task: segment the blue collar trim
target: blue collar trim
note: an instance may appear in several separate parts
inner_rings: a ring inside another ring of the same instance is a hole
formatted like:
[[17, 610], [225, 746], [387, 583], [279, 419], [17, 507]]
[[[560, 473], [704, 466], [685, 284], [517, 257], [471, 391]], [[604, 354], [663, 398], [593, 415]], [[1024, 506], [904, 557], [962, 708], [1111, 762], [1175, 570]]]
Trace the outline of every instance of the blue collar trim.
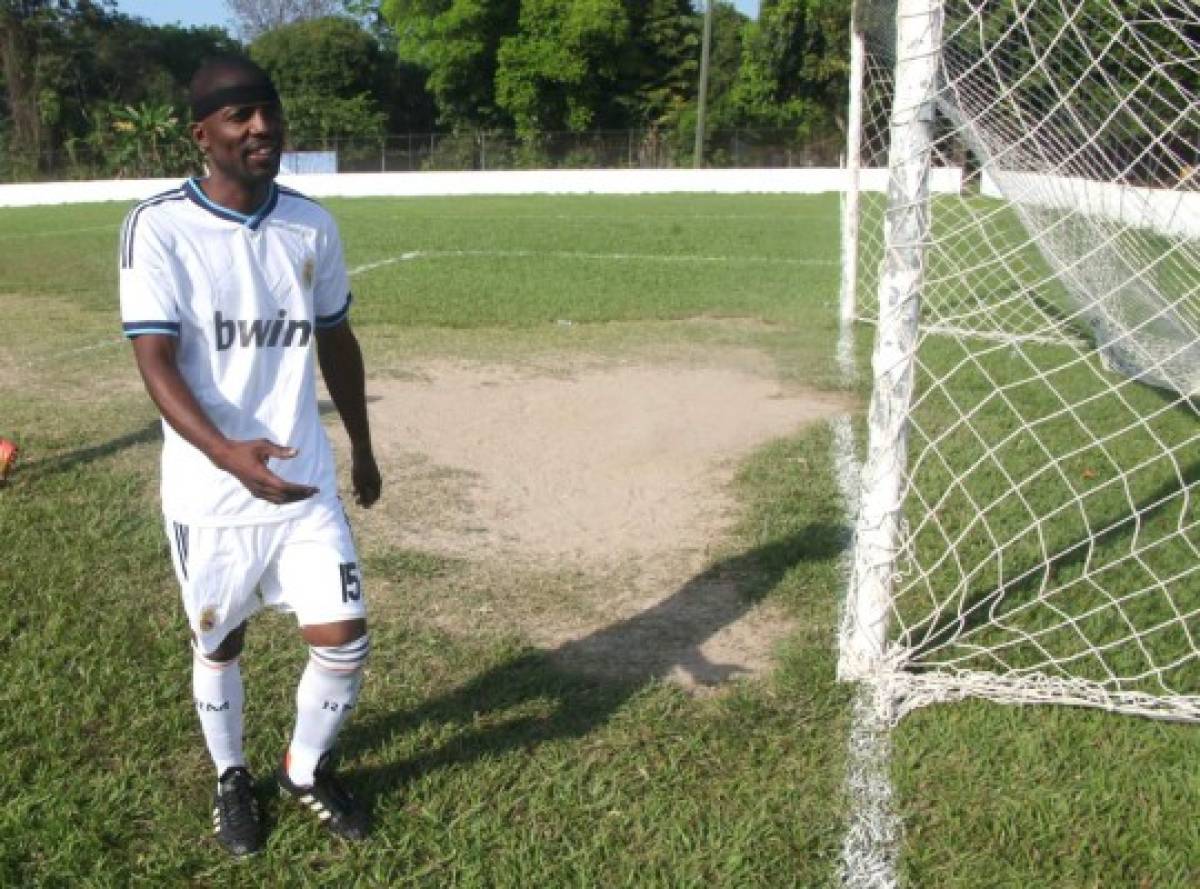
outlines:
[[222, 219], [244, 225], [253, 230], [257, 229], [278, 203], [279, 191], [275, 183], [271, 182], [268, 196], [261, 206], [252, 214], [245, 214], [222, 206], [211, 200], [200, 187], [198, 178], [191, 178], [186, 181], [184, 190], [187, 197], [202, 208]]

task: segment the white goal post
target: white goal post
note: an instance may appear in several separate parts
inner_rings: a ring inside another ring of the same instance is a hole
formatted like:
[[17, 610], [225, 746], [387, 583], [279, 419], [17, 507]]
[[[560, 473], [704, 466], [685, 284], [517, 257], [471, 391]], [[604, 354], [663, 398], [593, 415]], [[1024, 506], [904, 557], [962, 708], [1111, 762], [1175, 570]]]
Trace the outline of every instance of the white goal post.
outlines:
[[[854, 568], [842, 623], [839, 675], [875, 684], [892, 720], [925, 703], [976, 696], [1011, 702], [1056, 702], [1200, 722], [1200, 4], [1187, 0], [859, 0], [852, 30], [865, 49], [853, 76], [847, 164], [852, 178], [887, 161], [888, 193], [856, 193], [843, 203], [846, 268], [841, 313], [875, 332], [868, 442], [855, 535]], [[960, 171], [958, 194], [935, 193], [928, 184], [944, 168]]]

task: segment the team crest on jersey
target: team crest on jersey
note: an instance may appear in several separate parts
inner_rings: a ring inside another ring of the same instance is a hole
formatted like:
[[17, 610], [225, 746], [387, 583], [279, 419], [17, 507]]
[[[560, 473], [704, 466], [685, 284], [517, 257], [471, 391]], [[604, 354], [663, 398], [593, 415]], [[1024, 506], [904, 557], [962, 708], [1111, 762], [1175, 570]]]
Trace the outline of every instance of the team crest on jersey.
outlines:
[[305, 260], [302, 271], [302, 276], [303, 284], [306, 289], [311, 289], [313, 285], [315, 276], [315, 262], [314, 258], [310, 256]]

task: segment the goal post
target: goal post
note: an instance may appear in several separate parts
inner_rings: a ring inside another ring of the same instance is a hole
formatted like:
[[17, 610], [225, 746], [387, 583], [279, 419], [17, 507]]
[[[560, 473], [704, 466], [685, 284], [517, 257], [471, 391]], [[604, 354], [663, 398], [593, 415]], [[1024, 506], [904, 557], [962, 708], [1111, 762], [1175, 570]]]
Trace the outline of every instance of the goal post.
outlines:
[[861, 678], [881, 669], [900, 531], [908, 411], [914, 380], [914, 358], [924, 261], [924, 246], [929, 234], [929, 201], [928, 182], [938, 69], [936, 51], [940, 36], [940, 3], [923, 0], [899, 0], [897, 7], [897, 45], [902, 47], [895, 71], [895, 96], [890, 131], [888, 209], [885, 219], [885, 249], [878, 293], [879, 317], [872, 363], [874, 384], [869, 410], [869, 450], [863, 469], [852, 578], [853, 602], [840, 661], [840, 671], [846, 678]]
[[[846, 200], [845, 246], [853, 263], [842, 311], [875, 328], [867, 457], [862, 476], [852, 575], [840, 638], [839, 675], [886, 688], [895, 719], [922, 703], [976, 696], [1004, 701], [1068, 703], [1173, 719], [1200, 721], [1200, 172], [1200, 7], [1190, 0], [859, 0], [853, 18], [866, 58], [851, 80], [852, 107], [862, 110], [861, 132], [849, 126], [847, 165], [856, 201]], [[867, 188], [882, 160], [886, 145], [887, 202]]]

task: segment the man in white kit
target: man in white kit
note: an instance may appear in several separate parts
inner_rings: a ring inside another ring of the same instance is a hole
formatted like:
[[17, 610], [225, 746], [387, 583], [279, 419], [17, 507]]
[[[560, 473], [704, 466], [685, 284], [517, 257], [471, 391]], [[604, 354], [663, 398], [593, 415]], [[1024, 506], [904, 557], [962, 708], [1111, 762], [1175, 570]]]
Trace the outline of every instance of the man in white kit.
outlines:
[[218, 775], [212, 822], [217, 840], [235, 856], [260, 850], [265, 835], [242, 745], [243, 690], [239, 664], [247, 618], [264, 606], [295, 613], [310, 656], [298, 686], [296, 724], [277, 776], [280, 789], [311, 810], [334, 833], [355, 841], [368, 835], [368, 814], [335, 777], [329, 754], [345, 718], [355, 705], [369, 644], [358, 558], [337, 492], [334, 460], [318, 415], [313, 352], [351, 443], [353, 492], [358, 503], [369, 507], [380, 497], [381, 477], [373, 454], [365, 402], [363, 357], [348, 320], [351, 298], [339, 235], [330, 214], [308, 198], [276, 184], [284, 137], [283, 113], [276, 90], [264, 70], [242, 58], [222, 58], [201, 66], [191, 83], [192, 134], [206, 158], [209, 174], [143, 202], [126, 217], [120, 244], [121, 317], [148, 393], [163, 415], [162, 502], [174, 564], [193, 638], [193, 696], [204, 736]]

